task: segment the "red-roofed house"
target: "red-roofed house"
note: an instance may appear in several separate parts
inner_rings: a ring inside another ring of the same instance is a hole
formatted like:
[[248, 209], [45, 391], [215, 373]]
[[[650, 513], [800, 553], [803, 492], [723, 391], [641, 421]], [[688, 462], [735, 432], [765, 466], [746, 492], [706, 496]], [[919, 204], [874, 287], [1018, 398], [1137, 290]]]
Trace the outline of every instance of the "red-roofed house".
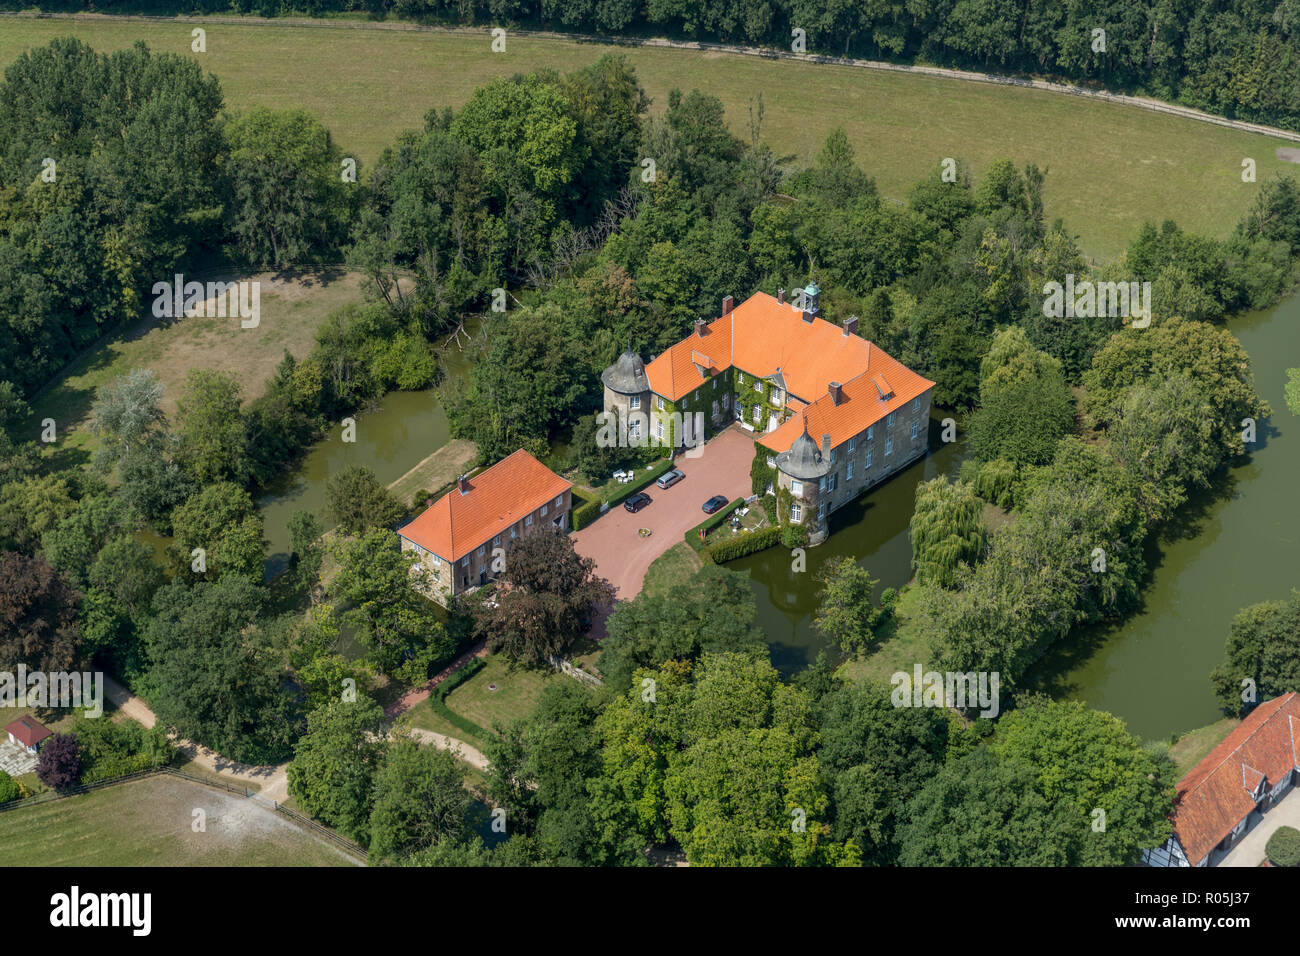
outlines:
[[33, 718], [29, 717], [22, 717], [7, 725], [4, 729], [11, 743], [16, 743], [24, 747], [29, 754], [36, 754], [44, 740], [52, 735], [51, 731]]
[[473, 477], [461, 477], [455, 487], [408, 524], [398, 530], [403, 550], [414, 550], [419, 554], [425, 592], [445, 605], [452, 596], [489, 582], [503, 566], [500, 560], [494, 561], [494, 551], [501, 549], [502, 555], [520, 535], [542, 528], [568, 529], [568, 515], [571, 505], [571, 483], [552, 472], [522, 448]]
[[1160, 848], [1144, 851], [1144, 861], [1153, 866], [1215, 866], [1289, 789], [1300, 781], [1300, 694], [1288, 693], [1259, 705], [1218, 745], [1178, 783], [1172, 817], [1174, 835]]
[[737, 421], [756, 436], [772, 473], [771, 491], [786, 489], [793, 495], [789, 520], [808, 525], [810, 544], [820, 544], [827, 534], [827, 514], [925, 454], [928, 447], [928, 421], [933, 385], [857, 334], [857, 319], [851, 316], [842, 327], [820, 318], [816, 284], [799, 291], [798, 303], [786, 303], [783, 289], [775, 297], [759, 292], [734, 308], [731, 296], [724, 298], [721, 317], [710, 323], [697, 321], [694, 332], [645, 365], [630, 349], [603, 373], [606, 411], [622, 419], [621, 439], [631, 444], [666, 444], [673, 448], [708, 437], [710, 431]]

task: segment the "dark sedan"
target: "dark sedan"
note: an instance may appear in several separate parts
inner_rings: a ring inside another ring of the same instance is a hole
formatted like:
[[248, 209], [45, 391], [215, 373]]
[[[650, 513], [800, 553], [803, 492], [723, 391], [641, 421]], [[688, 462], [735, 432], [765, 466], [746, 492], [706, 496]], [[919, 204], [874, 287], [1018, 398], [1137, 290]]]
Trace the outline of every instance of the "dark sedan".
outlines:
[[643, 492], [638, 492], [625, 500], [624, 505], [625, 509], [631, 513], [635, 513], [652, 502], [652, 500], [649, 495]]
[[711, 515], [715, 513], [728, 503], [728, 499], [720, 495], [715, 495], [703, 504], [703, 510], [705, 514]]

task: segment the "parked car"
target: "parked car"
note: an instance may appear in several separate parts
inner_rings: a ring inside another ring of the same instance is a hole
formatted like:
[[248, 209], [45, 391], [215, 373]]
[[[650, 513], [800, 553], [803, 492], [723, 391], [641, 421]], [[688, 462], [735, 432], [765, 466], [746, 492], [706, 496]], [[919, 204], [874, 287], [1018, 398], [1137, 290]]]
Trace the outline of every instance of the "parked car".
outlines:
[[652, 502], [652, 500], [649, 495], [643, 492], [638, 492], [625, 500], [624, 507], [628, 512], [635, 513]]
[[703, 504], [703, 510], [705, 514], [714, 514], [728, 503], [728, 499], [720, 495], [715, 495]]
[[655, 483], [661, 488], [667, 488], [684, 478], [684, 474], [679, 470], [673, 469], [660, 476]]

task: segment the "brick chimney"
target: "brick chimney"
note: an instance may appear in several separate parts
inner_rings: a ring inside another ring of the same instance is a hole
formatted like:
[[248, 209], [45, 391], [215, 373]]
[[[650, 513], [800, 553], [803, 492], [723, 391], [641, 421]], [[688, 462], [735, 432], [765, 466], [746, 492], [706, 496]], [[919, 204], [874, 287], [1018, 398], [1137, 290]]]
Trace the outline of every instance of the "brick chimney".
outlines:
[[843, 335], [848, 336], [853, 335], [857, 333], [858, 323], [859, 321], [857, 316], [851, 315], [844, 321], [843, 328]]
[[697, 317], [695, 320], [694, 325], [695, 331], [697, 335], [702, 337], [706, 334], [707, 324], [703, 318]]
[[828, 459], [830, 454], [831, 444], [831, 436], [827, 434], [822, 435], [821, 448], [821, 452], [823, 459]]
[[728, 295], [723, 298], [721, 313], [723, 317], [730, 314], [734, 307], [734, 299], [732, 295]]
[[843, 400], [842, 385], [838, 382], [830, 382], [828, 388], [829, 393], [835, 406], [839, 406]]
[[783, 288], [779, 288], [777, 294], [778, 302], [781, 304], [785, 304], [785, 296], [786, 290]]
[[461, 495], [467, 494], [470, 489], [468, 483], [466, 475], [461, 475], [458, 479], [458, 488]]

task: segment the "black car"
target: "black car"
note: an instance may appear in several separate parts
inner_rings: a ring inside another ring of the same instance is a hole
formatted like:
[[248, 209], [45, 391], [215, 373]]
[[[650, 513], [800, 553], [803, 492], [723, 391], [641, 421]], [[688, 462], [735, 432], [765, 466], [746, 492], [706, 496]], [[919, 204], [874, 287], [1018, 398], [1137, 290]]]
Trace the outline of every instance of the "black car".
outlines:
[[624, 507], [628, 512], [635, 513], [652, 502], [652, 500], [649, 495], [643, 492], [638, 492], [625, 500]]
[[728, 499], [720, 495], [715, 495], [703, 504], [703, 510], [705, 514], [714, 514], [728, 503]]

